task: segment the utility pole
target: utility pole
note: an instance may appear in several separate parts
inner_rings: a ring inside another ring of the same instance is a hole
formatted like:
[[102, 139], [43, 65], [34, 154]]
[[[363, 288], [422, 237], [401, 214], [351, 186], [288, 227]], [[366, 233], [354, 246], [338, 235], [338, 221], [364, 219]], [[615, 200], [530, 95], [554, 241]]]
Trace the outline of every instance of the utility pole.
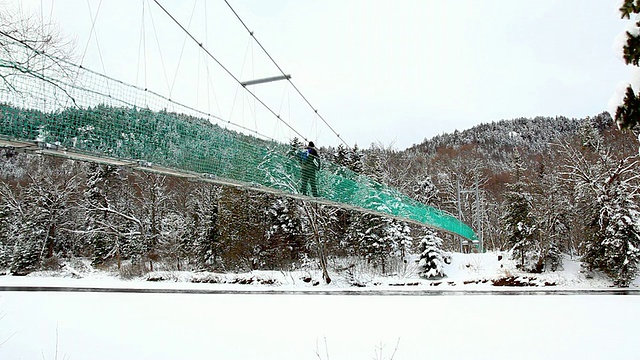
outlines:
[[482, 253], [484, 251], [483, 244], [483, 230], [482, 213], [483, 215], [482, 206], [483, 202], [481, 201], [479, 187], [479, 181], [476, 176], [475, 186], [476, 206], [476, 227], [478, 235], [479, 249]]
[[[461, 202], [460, 194], [461, 194], [459, 177], [456, 176], [457, 186], [457, 202], [458, 218], [461, 222], [462, 221], [462, 217]], [[463, 239], [460, 235], [456, 236], [458, 237], [460, 244], [460, 253], [463, 253]]]

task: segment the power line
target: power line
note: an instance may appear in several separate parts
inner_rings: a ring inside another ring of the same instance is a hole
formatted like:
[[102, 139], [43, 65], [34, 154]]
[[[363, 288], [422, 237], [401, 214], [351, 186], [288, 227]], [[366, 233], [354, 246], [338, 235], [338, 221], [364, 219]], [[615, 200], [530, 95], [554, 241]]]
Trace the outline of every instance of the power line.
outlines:
[[[239, 84], [242, 85], [242, 82], [238, 78], [234, 76], [232, 72], [225, 67], [219, 60], [204, 47], [203, 43], [198, 41], [171, 13], [165, 8], [160, 4], [158, 0], [153, 0], [167, 15], [174, 22], [213, 60], [230, 76]], [[247, 89], [243, 86], [247, 92], [251, 94], [255, 99], [278, 119], [281, 121], [295, 133], [305, 140], [307, 139], [304, 136], [287, 123], [273, 110], [263, 101], [255, 94]]]
[[[225, 2], [250, 35], [256, 42], [273, 63], [282, 74], [282, 75], [287, 76], [285, 73], [269, 53], [255, 36], [253, 31], [250, 30], [245, 23], [240, 17], [227, 0]], [[311, 108], [316, 114], [335, 135], [348, 147], [346, 148], [352, 148], [341, 137], [328, 123], [324, 118], [318, 111], [302, 93], [289, 77], [288, 81], [301, 97]]]

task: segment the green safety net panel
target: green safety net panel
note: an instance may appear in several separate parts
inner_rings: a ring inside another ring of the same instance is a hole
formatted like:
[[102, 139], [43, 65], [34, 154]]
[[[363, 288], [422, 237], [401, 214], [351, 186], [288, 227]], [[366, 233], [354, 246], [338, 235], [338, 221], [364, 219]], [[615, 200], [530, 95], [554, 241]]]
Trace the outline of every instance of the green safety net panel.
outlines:
[[[40, 149], [61, 154], [75, 154], [77, 158], [116, 160], [145, 167], [151, 170], [161, 168], [222, 183], [248, 187], [295, 197], [303, 197], [301, 187], [302, 149], [294, 149], [289, 145], [244, 134], [212, 123], [212, 117], [148, 91], [115, 80], [77, 66], [73, 76], [51, 76], [44, 73], [33, 73], [17, 64], [0, 59], [0, 68], [10, 68], [20, 75], [9, 78], [10, 83], [0, 81], [0, 138], [8, 142], [30, 143]], [[339, 206], [383, 214], [420, 223], [473, 240], [477, 237], [471, 228], [454, 217], [438, 209], [422, 204], [395, 190], [326, 160], [321, 160], [321, 166], [311, 177], [317, 180], [317, 196], [305, 199], [321, 202], [335, 203]]]

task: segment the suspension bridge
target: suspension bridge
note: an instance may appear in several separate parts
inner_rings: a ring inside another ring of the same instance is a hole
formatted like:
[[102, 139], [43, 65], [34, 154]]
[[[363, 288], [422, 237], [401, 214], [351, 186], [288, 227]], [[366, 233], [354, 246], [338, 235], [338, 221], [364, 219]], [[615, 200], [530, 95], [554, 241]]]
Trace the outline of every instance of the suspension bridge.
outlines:
[[46, 155], [113, 165], [270, 193], [358, 211], [374, 213], [426, 226], [473, 240], [478, 239], [471, 228], [450, 214], [419, 202], [398, 191], [339, 165], [323, 160], [317, 178], [319, 193], [317, 197], [304, 196], [300, 190], [301, 168], [297, 149], [287, 144], [271, 139], [242, 126], [230, 127], [230, 122], [212, 114], [178, 102], [146, 88], [135, 86], [35, 49], [26, 42], [3, 34], [3, 44], [37, 61], [21, 61], [14, 58], [0, 58], [0, 147]]

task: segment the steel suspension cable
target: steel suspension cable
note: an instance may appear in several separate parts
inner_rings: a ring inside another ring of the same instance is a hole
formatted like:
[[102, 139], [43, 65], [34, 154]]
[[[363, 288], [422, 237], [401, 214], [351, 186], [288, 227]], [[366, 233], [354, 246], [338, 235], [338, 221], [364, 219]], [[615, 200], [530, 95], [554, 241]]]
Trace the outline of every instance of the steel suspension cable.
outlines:
[[[240, 17], [227, 0], [224, 1], [230, 9], [241, 23], [250, 35], [256, 42], [268, 57], [283, 75], [286, 76], [286, 74], [273, 58], [270, 54], [255, 36], [254, 32], [250, 30], [244, 21]], [[288, 80], [292, 86], [306, 103], [307, 103], [316, 114], [335, 135], [348, 147], [346, 148], [351, 148], [339, 134], [330, 126], [326, 120], [310, 102], [292, 81], [289, 77]]]
[[[173, 80], [169, 94], [170, 98], [171, 97], [176, 81], [178, 77], [178, 73], [186, 44], [187, 40], [187, 36], [185, 35], [177, 65]], [[188, 27], [191, 28], [191, 24], [195, 13], [197, 2], [198, 1], [194, 1], [194, 6], [191, 13], [189, 21]], [[199, 99], [196, 99], [196, 104], [198, 100]], [[197, 92], [197, 96], [199, 95]], [[199, 78], [198, 81], [199, 83]]]
[[169, 92], [169, 96], [171, 99], [172, 88], [169, 83], [169, 80], [167, 74], [164, 58], [160, 44], [153, 14], [150, 10], [149, 13], [155, 37], [159, 55], [160, 55], [160, 59], [167, 88]]
[[[239, 84], [242, 86], [242, 82], [211, 53], [203, 44], [204, 43], [198, 41], [181, 23], [164, 7], [160, 4], [158, 0], [153, 0], [167, 15], [174, 22], [213, 60], [231, 77]], [[265, 108], [286, 125], [294, 132], [302, 138], [308, 140], [304, 136], [283, 120], [280, 115], [279, 115], [261, 99], [255, 94], [247, 89], [243, 86], [249, 94], [250, 94]]]
[[142, 53], [142, 64], [144, 71], [143, 75], [144, 83], [144, 88], [147, 89], [147, 84], [146, 61], [146, 43], [145, 20], [145, 3], [146, 2], [142, 1], [142, 15], [141, 20], [140, 35], [138, 53], [138, 59], [136, 71], [136, 80], [135, 85], [139, 85], [138, 81], [140, 73], [141, 59], [141, 51]]

